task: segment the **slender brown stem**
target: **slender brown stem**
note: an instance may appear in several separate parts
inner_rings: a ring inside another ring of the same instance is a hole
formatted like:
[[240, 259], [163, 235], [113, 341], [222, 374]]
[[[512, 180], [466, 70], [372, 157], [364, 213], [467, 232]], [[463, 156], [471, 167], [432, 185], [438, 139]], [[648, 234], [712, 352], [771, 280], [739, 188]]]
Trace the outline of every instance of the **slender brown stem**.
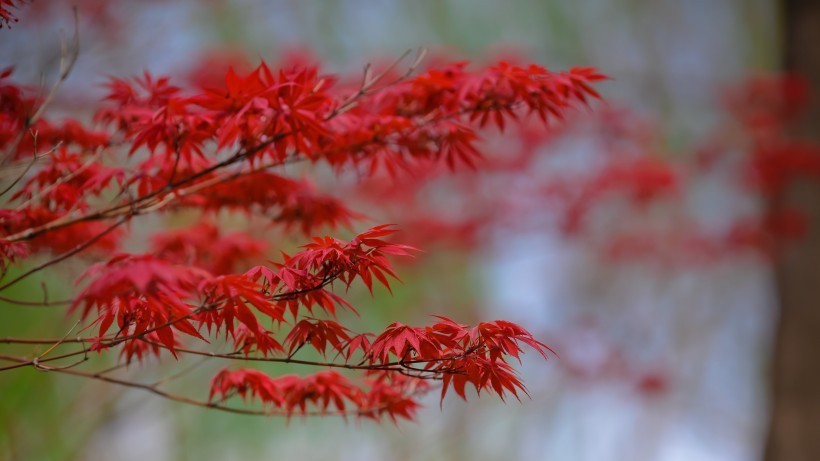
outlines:
[[[23, 357], [11, 356], [3, 354], [0, 354], [0, 359], [9, 361], [18, 362], [17, 364], [0, 368], [0, 372], [8, 370], [30, 366], [34, 366], [35, 360], [29, 359]], [[42, 359], [37, 362], [41, 363], [50, 362], [86, 354], [87, 350], [84, 349], [79, 351], [63, 354]]]
[[[198, 400], [165, 391], [154, 385], [135, 382], [107, 376], [100, 372], [94, 373], [67, 368], [46, 366], [41, 363], [34, 364], [39, 371], [60, 373], [97, 380], [126, 387], [138, 389], [146, 391], [169, 400], [190, 405], [232, 413], [248, 415], [269, 416], [294, 416], [295, 413], [278, 410], [259, 410], [231, 407], [219, 403]], [[350, 410], [316, 410], [296, 413], [295, 415], [310, 416], [352, 416], [357, 415], [362, 416], [371, 415], [388, 407], [389, 403], [379, 407]], [[27, 360], [5, 356], [0, 356], [0, 358], [15, 361], [25, 362]]]
[[[24, 202], [16, 206], [18, 210], [26, 207], [31, 203], [37, 200], [38, 198], [46, 196], [53, 190], [77, 177], [98, 161], [104, 149], [99, 149], [97, 153], [90, 158], [79, 167], [68, 174], [55, 181], [48, 186], [36, 192]], [[57, 145], [53, 147], [51, 151], [55, 150], [62, 144], [61, 140]]]
[[18, 300], [2, 296], [0, 296], [0, 302], [4, 302], [10, 304], [23, 305], [21, 306], [46, 307], [61, 306], [70, 305], [72, 302], [72, 300], [63, 300], [49, 301], [45, 300], [41, 301], [28, 301]]
[[[5, 188], [0, 193], [0, 197], [1, 197], [13, 189], [26, 175], [34, 165], [38, 159], [38, 155], [36, 153], [37, 147], [37, 136], [35, 132], [34, 137], [34, 154], [33, 154], [30, 162], [28, 162], [26, 166], [22, 172]], [[62, 142], [58, 143], [59, 146]]]
[[74, 247], [73, 249], [63, 253], [57, 257], [43, 263], [33, 268], [10, 281], [0, 286], [0, 292], [36, 273], [44, 269], [71, 257], [81, 252], [92, 245], [127, 221], [129, 217], [123, 217], [113, 224], [95, 236]]

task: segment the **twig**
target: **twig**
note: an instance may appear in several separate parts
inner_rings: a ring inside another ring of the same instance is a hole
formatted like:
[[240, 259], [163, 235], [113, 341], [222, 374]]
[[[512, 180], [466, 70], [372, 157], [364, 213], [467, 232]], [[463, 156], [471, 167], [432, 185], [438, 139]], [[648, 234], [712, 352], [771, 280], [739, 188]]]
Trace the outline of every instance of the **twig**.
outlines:
[[[58, 179], [45, 188], [38, 191], [30, 197], [24, 202], [17, 206], [18, 209], [26, 207], [31, 203], [38, 198], [46, 196], [53, 190], [63, 184], [73, 179], [93, 165], [98, 160], [102, 153], [102, 149], [99, 149], [95, 154], [79, 167], [65, 176]], [[61, 141], [51, 149], [51, 153], [63, 143]]]
[[38, 307], [39, 306], [44, 307], [61, 306], [70, 305], [72, 302], [72, 300], [62, 300], [50, 301], [46, 300], [40, 301], [28, 301], [18, 300], [2, 296], [0, 296], [0, 301], [6, 303], [19, 305], [26, 306]]
[[[79, 319], [66, 333], [66, 334], [45, 351], [36, 357], [35, 361], [40, 361], [47, 355], [62, 344], [76, 327], [81, 323]], [[83, 346], [85, 353], [85, 347]]]
[[[76, 62], [79, 55], [79, 18], [76, 5], [73, 10], [74, 16], [74, 30], [70, 46], [64, 38], [61, 43], [60, 68], [58, 78], [45, 98], [35, 112], [31, 116], [26, 119], [25, 128], [27, 129], [35, 124], [37, 120], [41, 117], [47, 107], [53, 100], [56, 96], [60, 87], [70, 74]], [[19, 136], [10, 144], [6, 152], [0, 160], [0, 165], [4, 164], [16, 151], [27, 130], [23, 130]]]
[[[0, 193], [0, 197], [1, 197], [13, 189], [20, 180], [22, 180], [30, 170], [36, 162], [38, 158], [36, 153], [37, 139], [37, 133], [35, 132], [33, 133], [34, 143], [34, 153], [30, 161], [22, 172]], [[61, 142], [57, 144], [58, 146]]]
[[81, 252], [98, 241], [105, 236], [127, 221], [129, 217], [123, 217], [100, 233], [95, 236], [76, 246], [72, 249], [59, 255], [59, 256], [37, 266], [24, 273], [12, 280], [0, 286], [0, 292], [19, 282], [25, 279], [31, 275], [52, 265], [56, 264]]
[[60, 70], [58, 79], [52, 87], [52, 89], [40, 105], [37, 110], [27, 121], [29, 126], [35, 123], [44, 112], [46, 108], [54, 98], [63, 82], [67, 79], [76, 62], [79, 55], [79, 25], [78, 27], [79, 18], [78, 11], [75, 5], [73, 9], [74, 19], [74, 32], [72, 36], [70, 47], [64, 38], [61, 44]]
[[[374, 86], [407, 57], [413, 50], [408, 48], [404, 53], [380, 73], [374, 77], [372, 75], [372, 66], [368, 63], [365, 67], [362, 82], [357, 92], [353, 94], [346, 99], [335, 109], [330, 113], [329, 117], [334, 117], [347, 111], [355, 107], [359, 98], [369, 93]], [[426, 54], [426, 49], [420, 48], [417, 52], [416, 58], [414, 62], [404, 74], [391, 82], [374, 91], [379, 91], [402, 81], [414, 73]]]
[[385, 409], [391, 404], [390, 402], [378, 407], [353, 410], [321, 410], [292, 412], [269, 410], [256, 410], [231, 407], [214, 402], [202, 401], [164, 391], [153, 385], [134, 382], [106, 376], [102, 374], [36, 364], [37, 369], [44, 372], [54, 372], [92, 379], [127, 387], [143, 390], [175, 402], [232, 413], [248, 415], [269, 416], [283, 416], [290, 417], [295, 415], [308, 416], [349, 416], [354, 415], [367, 416]]

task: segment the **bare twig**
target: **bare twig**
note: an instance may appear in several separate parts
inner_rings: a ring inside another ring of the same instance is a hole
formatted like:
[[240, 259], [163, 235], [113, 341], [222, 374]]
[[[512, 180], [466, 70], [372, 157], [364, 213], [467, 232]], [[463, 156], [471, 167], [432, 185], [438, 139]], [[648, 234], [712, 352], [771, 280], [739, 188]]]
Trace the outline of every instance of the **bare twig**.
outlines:
[[420, 48], [417, 52], [417, 56], [413, 63], [403, 75], [375, 90], [372, 88], [380, 81], [409, 55], [413, 51], [410, 49], [406, 50], [401, 56], [394, 61], [376, 76], [372, 76], [372, 66], [368, 63], [365, 67], [362, 82], [358, 90], [346, 99], [335, 109], [330, 113], [329, 118], [343, 113], [355, 107], [359, 98], [371, 92], [375, 92], [399, 83], [414, 73], [426, 54], [426, 49]]
[[49, 93], [40, 105], [37, 110], [28, 120], [28, 125], [30, 126], [37, 121], [54, 98], [58, 92], [62, 84], [69, 76], [78, 58], [80, 49], [79, 42], [79, 16], [76, 6], [73, 10], [74, 18], [74, 32], [72, 36], [70, 45], [64, 38], [62, 41], [61, 46], [60, 67], [58, 79], [52, 87]]
[[[61, 344], [66, 341], [66, 340], [73, 330], [81, 323], [79, 319], [66, 333], [66, 334], [47, 349], [36, 358], [35, 361], [40, 361], [44, 358]], [[85, 353], [85, 346], [84, 349]]]
[[2, 296], [0, 296], [0, 302], [4, 302], [10, 304], [23, 305], [21, 306], [42, 307], [64, 306], [72, 304], [72, 300], [60, 300], [50, 301], [46, 299], [42, 301], [28, 301], [18, 300]]
[[[1, 197], [13, 189], [19, 181], [21, 181], [31, 169], [38, 159], [38, 155], [36, 154], [37, 148], [37, 132], [32, 133], [34, 140], [34, 155], [33, 153], [30, 163], [29, 161], [24, 170], [0, 193], [0, 197]], [[62, 144], [58, 143], [57, 145]]]
[[[385, 409], [392, 403], [390, 402], [378, 407], [349, 410], [325, 410], [301, 411], [296, 413], [278, 410], [257, 410], [242, 408], [230, 407], [217, 402], [202, 401], [165, 391], [152, 384], [145, 384], [106, 376], [100, 372], [95, 373], [82, 371], [69, 368], [47, 366], [36, 362], [35, 368], [44, 372], [54, 372], [92, 379], [131, 388], [140, 389], [170, 400], [199, 407], [239, 414], [265, 416], [355, 416], [353, 415], [367, 416]], [[0, 355], [1, 359], [26, 362], [22, 359]], [[411, 394], [421, 392], [416, 388]]]

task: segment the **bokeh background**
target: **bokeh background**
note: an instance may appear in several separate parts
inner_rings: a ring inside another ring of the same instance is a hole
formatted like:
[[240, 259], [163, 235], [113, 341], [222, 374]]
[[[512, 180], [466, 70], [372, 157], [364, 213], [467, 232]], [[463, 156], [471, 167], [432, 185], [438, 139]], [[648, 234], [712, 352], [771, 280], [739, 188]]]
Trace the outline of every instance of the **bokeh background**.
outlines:
[[[595, 219], [591, 236], [573, 238], [537, 222], [516, 231], [490, 228], [480, 234], [480, 252], [439, 246], [414, 266], [403, 268], [394, 298], [353, 293], [359, 310], [377, 313], [367, 320], [378, 326], [397, 320], [407, 323], [425, 322], [431, 312], [459, 319], [504, 318], [521, 323], [554, 348], [560, 357], [546, 362], [526, 356], [521, 371], [532, 398], [504, 403], [490, 397], [463, 402], [430, 395], [416, 421], [395, 426], [335, 419], [291, 420], [241, 417], [173, 405], [142, 393], [25, 370], [0, 375], [0, 458], [56, 460], [227, 460], [254, 459], [397, 460], [681, 460], [757, 460], [762, 453], [767, 425], [767, 368], [776, 304], [770, 260], [740, 252], [708, 264], [672, 265], [655, 260], [617, 261], [602, 258], [594, 237], [633, 215], [616, 211]], [[147, 69], [156, 74], [179, 74], [214, 52], [275, 61], [296, 50], [309, 50], [330, 72], [357, 73], [367, 61], [391, 59], [409, 48], [424, 47], [454, 59], [482, 61], [509, 52], [555, 69], [592, 65], [613, 78], [601, 86], [605, 102], [577, 115], [574, 123], [595, 125], [593, 112], [622, 107], [650, 123], [661, 154], [683, 163], [724, 118], [718, 103], [724, 90], [747, 76], [776, 69], [779, 62], [778, 12], [774, 2], [759, 0], [603, 0], [427, 1], [349, 0], [325, 1], [212, 0], [165, 2], [157, 1], [79, 2], [81, 55], [54, 111], [69, 107], [74, 99], [99, 97], [105, 75], [132, 76]], [[21, 20], [12, 30], [0, 30], [0, 68], [15, 64], [18, 79], [33, 82], [53, 74], [59, 62], [59, 37], [73, 31], [71, 3], [38, 1], [18, 13]], [[717, 223], [759, 205], [717, 175], [683, 190], [687, 212], [706, 223]], [[589, 130], [578, 129], [553, 146], [556, 172], [592, 169], [598, 151], [609, 149], [605, 140], [589, 140]], [[0, 337], [42, 331], [55, 313], [4, 310], [0, 317]], [[68, 292], [73, 276], [69, 271], [49, 280], [51, 293]], [[132, 371], [137, 376], [162, 375], [154, 365]], [[214, 369], [204, 365], [190, 374], [205, 380]], [[193, 359], [172, 367], [199, 366]], [[40, 289], [37, 281], [19, 291]]]

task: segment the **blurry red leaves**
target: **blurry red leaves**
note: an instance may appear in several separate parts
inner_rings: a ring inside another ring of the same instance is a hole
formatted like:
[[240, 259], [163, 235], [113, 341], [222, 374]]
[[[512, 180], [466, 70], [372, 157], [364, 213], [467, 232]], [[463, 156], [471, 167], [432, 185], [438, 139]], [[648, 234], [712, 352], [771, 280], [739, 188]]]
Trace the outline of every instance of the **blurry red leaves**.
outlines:
[[806, 107], [810, 96], [810, 89], [808, 81], [802, 77], [795, 75], [774, 75], [754, 77], [730, 89], [725, 99], [729, 111], [748, 129], [751, 134], [759, 139], [764, 139], [772, 135], [779, 136], [792, 123], [798, 119]]
[[639, 392], [648, 397], [652, 397], [664, 394], [669, 390], [670, 384], [667, 376], [656, 372], [652, 372], [645, 374], [638, 379], [636, 386]]
[[678, 190], [681, 179], [674, 166], [660, 159], [640, 157], [632, 160], [624, 159], [612, 161], [604, 166], [600, 171], [588, 178], [578, 178], [580, 181], [555, 181], [546, 185], [543, 189], [547, 196], [556, 198], [565, 204], [563, 230], [570, 234], [577, 233], [583, 229], [586, 216], [592, 208], [600, 205], [606, 199], [614, 197], [626, 199], [627, 203], [641, 208], [656, 200], [673, 197]]
[[9, 242], [1, 238], [0, 239], [0, 270], [5, 270], [8, 265], [15, 262], [19, 259], [27, 257], [29, 254], [29, 249], [26, 244], [18, 242], [17, 243]]
[[783, 140], [775, 143], [763, 143], [755, 149], [749, 162], [748, 175], [749, 183], [763, 194], [767, 196], [774, 197], [782, 195], [788, 186], [800, 180], [820, 180], [820, 146], [812, 143]]
[[[28, 243], [29, 249], [33, 251], [49, 250], [61, 253], [70, 251], [83, 243], [91, 243], [92, 250], [99, 254], [109, 254], [118, 248], [119, 239], [123, 232], [119, 229], [113, 229], [104, 222], [96, 221], [77, 222], [50, 232], [46, 235], [40, 235], [31, 239]], [[0, 229], [8, 235], [56, 222], [65, 217], [63, 213], [55, 212], [39, 206], [34, 206], [18, 210], [0, 210]]]
[[18, 21], [18, 18], [14, 15], [13, 9], [17, 8], [27, 0], [0, 0], [0, 28], [7, 27], [11, 27], [11, 24]]
[[165, 260], [180, 264], [197, 266], [217, 275], [228, 274], [239, 268], [245, 263], [259, 260], [263, 258], [268, 246], [267, 242], [252, 237], [242, 232], [223, 233], [218, 226], [211, 222], [203, 220], [192, 226], [181, 229], [165, 231], [154, 235], [152, 241], [152, 250], [155, 255]]
[[59, 123], [40, 118], [32, 122], [31, 117], [42, 102], [35, 94], [34, 88], [15, 84], [11, 80], [14, 68], [0, 69], [0, 146], [14, 150], [9, 154], [16, 159], [23, 158], [34, 154], [35, 147], [41, 153], [60, 146], [75, 149], [90, 150], [108, 145], [110, 141], [108, 133], [92, 129], [75, 120], [69, 119]]
[[621, 162], [612, 164], [606, 167], [592, 183], [593, 193], [605, 193], [609, 191], [621, 191], [627, 195], [629, 200], [639, 205], [661, 196], [675, 192], [678, 186], [679, 180], [678, 175], [669, 164], [659, 159], [647, 158], [640, 158], [633, 161]]
[[328, 159], [335, 164], [351, 160], [355, 163], [366, 163], [369, 175], [382, 168], [394, 176], [408, 162], [412, 163], [422, 159], [442, 160], [451, 170], [460, 165], [474, 166], [481, 157], [477, 144], [476, 128], [483, 128], [490, 120], [500, 129], [520, 118], [519, 112], [534, 113], [545, 122], [550, 118], [562, 118], [564, 109], [598, 95], [589, 85], [606, 78], [592, 69], [575, 69], [565, 73], [553, 73], [540, 66], [519, 67], [504, 62], [476, 71], [468, 71], [466, 63], [458, 63], [440, 70], [434, 69], [395, 85], [378, 94], [374, 99], [372, 109], [362, 103], [336, 117], [333, 122], [335, 138], [346, 144], [345, 149], [356, 153], [351, 159], [335, 154]]
[[[521, 213], [546, 203], [558, 227], [569, 236], [590, 240], [607, 258], [678, 265], [714, 263], [730, 256], [750, 253], [776, 259], [786, 246], [805, 233], [808, 223], [802, 211], [788, 202], [789, 192], [796, 184], [820, 181], [820, 144], [801, 138], [794, 128], [804, 110], [810, 94], [807, 81], [794, 75], [753, 77], [726, 90], [723, 111], [726, 119], [700, 143], [696, 140], [683, 151], [670, 153], [658, 135], [660, 130], [626, 110], [604, 110], [582, 133], [594, 142], [599, 154], [576, 172], [571, 165], [566, 174], [531, 178], [533, 182], [540, 181], [539, 187], [517, 192], [509, 200]], [[718, 211], [703, 202], [702, 188], [707, 188], [715, 199], [713, 207], [723, 207], [742, 195], [744, 206]], [[558, 131], [541, 141], [546, 144], [563, 140], [564, 133]], [[527, 200], [529, 191], [545, 201]]]
[[362, 216], [350, 210], [339, 198], [319, 192], [314, 185], [306, 180], [294, 180], [270, 172], [259, 171], [222, 182], [190, 198], [185, 202], [195, 207], [200, 207], [206, 210], [218, 210], [222, 209], [261, 213], [270, 218], [272, 223], [279, 223], [287, 230], [295, 228], [308, 235], [315, 230], [324, 226], [335, 228], [342, 226], [349, 227], [353, 219]]
[[113, 181], [121, 184], [125, 173], [122, 169], [109, 167], [96, 163], [76, 152], [71, 153], [65, 148], [59, 148], [49, 157], [48, 162], [34, 175], [25, 182], [23, 186], [13, 195], [11, 199], [22, 199], [31, 204], [55, 212], [65, 212], [75, 208], [86, 211], [91, 206], [87, 203], [88, 197], [99, 196]]

